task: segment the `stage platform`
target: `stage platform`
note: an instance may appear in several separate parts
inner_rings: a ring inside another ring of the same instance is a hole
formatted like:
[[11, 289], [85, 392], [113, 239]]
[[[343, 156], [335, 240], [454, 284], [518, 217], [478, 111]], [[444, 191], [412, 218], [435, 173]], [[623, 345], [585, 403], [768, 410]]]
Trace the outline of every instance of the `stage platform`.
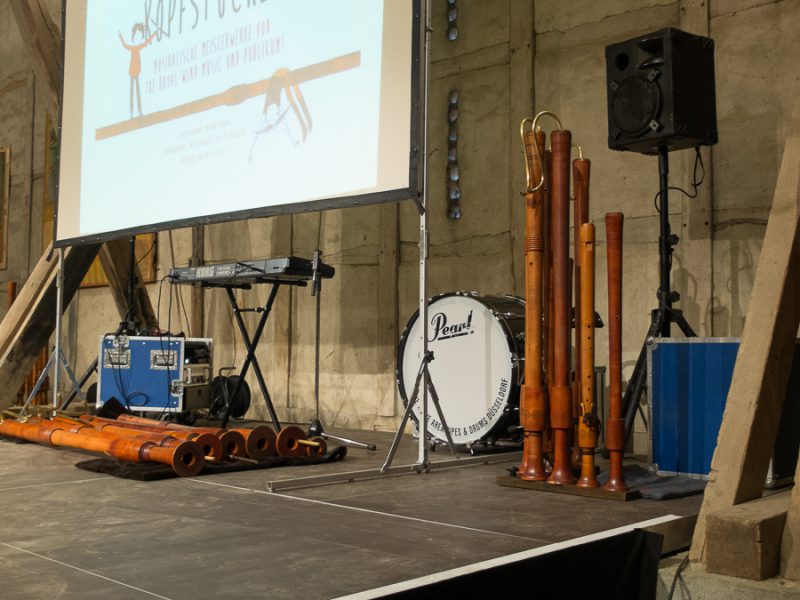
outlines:
[[[268, 482], [380, 467], [393, 434], [333, 429], [329, 432], [379, 444], [378, 452], [350, 449], [346, 459], [338, 463], [261, 470], [141, 483], [82, 471], [73, 465], [88, 458], [84, 453], [4, 440], [0, 444], [0, 575], [2, 599], [161, 599], [335, 598], [527, 550], [534, 549], [666, 515], [696, 515], [702, 495], [667, 501], [636, 500], [626, 503], [497, 486], [496, 479], [519, 461], [490, 456], [497, 462], [377, 479], [269, 493]], [[404, 438], [394, 465], [416, 462], [418, 442], [409, 436]], [[441, 449], [430, 455], [433, 461], [450, 459], [450, 453]]]

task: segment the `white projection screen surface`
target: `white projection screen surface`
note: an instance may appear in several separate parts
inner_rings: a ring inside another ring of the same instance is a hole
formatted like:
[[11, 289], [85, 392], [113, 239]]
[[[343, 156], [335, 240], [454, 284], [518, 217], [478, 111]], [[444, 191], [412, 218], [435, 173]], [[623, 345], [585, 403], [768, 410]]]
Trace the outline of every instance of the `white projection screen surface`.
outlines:
[[66, 0], [64, 9], [65, 67], [55, 245], [100, 241], [135, 233], [205, 223], [406, 199], [416, 195], [418, 174], [419, 38], [417, 0]]

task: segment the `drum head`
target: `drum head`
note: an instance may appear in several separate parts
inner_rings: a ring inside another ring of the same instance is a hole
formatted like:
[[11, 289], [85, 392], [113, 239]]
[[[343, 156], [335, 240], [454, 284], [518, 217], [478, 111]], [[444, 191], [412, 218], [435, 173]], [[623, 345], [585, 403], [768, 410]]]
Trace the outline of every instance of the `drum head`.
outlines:
[[[504, 410], [516, 388], [516, 365], [509, 333], [503, 323], [486, 304], [477, 297], [462, 295], [445, 295], [436, 298], [429, 304], [428, 329], [429, 350], [434, 353], [434, 360], [430, 363], [429, 371], [454, 442], [461, 444], [474, 442], [488, 434], [505, 415]], [[398, 384], [405, 405], [412, 393], [421, 362], [421, 324], [416, 314], [404, 332], [399, 351], [398, 368]], [[432, 402], [428, 401], [428, 431], [436, 439], [446, 440], [443, 426]], [[413, 407], [413, 417], [419, 423], [421, 409], [419, 400]]]

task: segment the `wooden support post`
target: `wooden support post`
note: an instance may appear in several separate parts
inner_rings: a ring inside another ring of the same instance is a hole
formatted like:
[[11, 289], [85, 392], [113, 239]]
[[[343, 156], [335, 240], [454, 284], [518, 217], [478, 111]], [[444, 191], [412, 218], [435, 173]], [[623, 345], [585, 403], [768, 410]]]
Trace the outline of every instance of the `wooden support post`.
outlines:
[[[120, 315], [124, 318], [127, 312], [127, 291], [129, 278], [130, 252], [129, 240], [124, 239], [108, 241], [100, 248], [99, 255], [100, 261], [109, 283], [109, 287]], [[136, 281], [134, 297], [135, 309], [133, 319], [148, 329], [158, 326], [158, 322], [152, 304], [145, 288], [140, 270], [137, 265], [135, 269], [135, 275]]]
[[510, 192], [508, 200], [509, 204], [511, 255], [514, 289], [508, 291], [521, 296], [525, 294], [525, 271], [526, 261], [524, 253], [520, 251], [526, 237], [525, 225], [526, 203], [521, 202], [517, 192], [525, 180], [525, 162], [520, 154], [519, 135], [518, 129], [521, 116], [534, 114], [534, 44], [535, 40], [534, 27], [535, 2], [508, 2], [509, 24], [510, 72], [515, 74], [510, 79], [509, 109], [512, 116], [508, 123]]
[[396, 413], [396, 396], [395, 371], [397, 340], [399, 339], [398, 294], [399, 250], [399, 208], [396, 203], [380, 205], [380, 242], [377, 273], [378, 286], [377, 291], [377, 349], [376, 356], [378, 364], [376, 370], [378, 375], [376, 379], [378, 404], [377, 412], [379, 416], [394, 417]]
[[[699, 336], [712, 336], [713, 312], [709, 307], [714, 296], [713, 230], [714, 218], [713, 195], [714, 186], [713, 175], [713, 146], [704, 146], [699, 150], [704, 167], [703, 184], [696, 190], [697, 196], [689, 199], [681, 194], [679, 198], [682, 225], [676, 233], [680, 238], [680, 243], [676, 248], [676, 262], [681, 267], [674, 274], [674, 286], [681, 294], [681, 306], [684, 316]], [[694, 34], [708, 37], [710, 33], [709, 0], [680, 0], [680, 29]], [[695, 156], [694, 152], [683, 152], [675, 163], [675, 181], [691, 181], [694, 174]]]
[[797, 102], [793, 113], [749, 305], [748, 312], [716, 447], [690, 554], [692, 561], [704, 560], [706, 546], [724, 541], [707, 537], [706, 524], [709, 514], [761, 496], [774, 445], [791, 364], [800, 315], [800, 168], [800, 102]]
[[795, 484], [791, 491], [788, 512], [781, 539], [780, 560], [780, 575], [785, 578], [795, 580], [800, 580], [800, 460], [795, 475]]
[[54, 276], [57, 270], [58, 262], [56, 253], [52, 252], [52, 247], [48, 246], [26, 282], [16, 295], [15, 302], [9, 308], [4, 319], [0, 323], [0, 356], [6, 355], [10, 344], [15, 338], [22, 324], [26, 322], [30, 313], [34, 308], [39, 297], [50, 282], [54, 281]]
[[[190, 302], [191, 312], [189, 328], [190, 332], [193, 337], [203, 337], [204, 332], [205, 310], [205, 297], [204, 288], [200, 286], [192, 286]], [[192, 255], [190, 259], [190, 266], [200, 266], [204, 264], [205, 241], [205, 227], [202, 225], [192, 227]]]
[[[0, 325], [0, 381], [9, 393], [0, 396], [0, 411], [14, 403], [16, 396], [11, 390], [18, 390], [23, 384], [41, 350], [47, 343], [55, 328], [57, 258], [55, 252], [49, 261], [46, 253], [20, 292], [16, 301]], [[68, 248], [65, 253], [63, 300], [66, 309], [100, 248], [99, 243]], [[13, 310], [19, 305], [25, 309]]]
[[57, 26], [48, 16], [47, 3], [42, 0], [11, 0], [9, 4], [21, 34], [21, 38], [27, 43], [33, 60], [36, 76], [45, 85], [36, 87], [43, 91], [47, 112], [53, 117], [58, 116], [59, 94], [61, 88], [62, 56], [60, 33]]

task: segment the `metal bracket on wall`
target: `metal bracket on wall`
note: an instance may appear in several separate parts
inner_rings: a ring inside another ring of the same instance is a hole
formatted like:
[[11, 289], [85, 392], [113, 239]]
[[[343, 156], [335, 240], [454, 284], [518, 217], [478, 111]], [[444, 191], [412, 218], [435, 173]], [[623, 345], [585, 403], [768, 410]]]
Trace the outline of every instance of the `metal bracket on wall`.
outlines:
[[462, 214], [460, 203], [461, 197], [460, 180], [457, 151], [458, 135], [457, 125], [459, 112], [458, 113], [459, 91], [453, 90], [449, 93], [448, 114], [448, 147], [446, 177], [447, 178], [446, 185], [448, 201], [448, 206], [447, 215], [449, 219], [458, 220], [461, 218]]
[[448, 9], [447, 18], [448, 22], [447, 37], [449, 41], [455, 41], [458, 37], [458, 31], [457, 22], [458, 12], [456, 4], [456, 0], [448, 0]]

